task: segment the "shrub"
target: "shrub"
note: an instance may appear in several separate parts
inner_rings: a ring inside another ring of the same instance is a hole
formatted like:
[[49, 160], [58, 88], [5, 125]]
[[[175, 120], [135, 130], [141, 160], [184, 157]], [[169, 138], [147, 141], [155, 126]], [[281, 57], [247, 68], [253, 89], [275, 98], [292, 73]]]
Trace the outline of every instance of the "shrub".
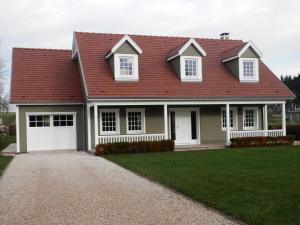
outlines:
[[[286, 131], [287, 135], [293, 135], [295, 136], [295, 140], [300, 140], [300, 125], [287, 125], [286, 127]], [[281, 129], [281, 125], [271, 125], [270, 124], [269, 129]]]
[[230, 147], [236, 148], [239, 147], [250, 147], [259, 146], [278, 145], [290, 145], [294, 143], [295, 137], [292, 135], [287, 135], [289, 136], [285, 136], [271, 137], [270, 136], [264, 137], [250, 137], [236, 138], [232, 138]]
[[115, 143], [99, 144], [96, 147], [95, 155], [99, 156], [103, 155], [112, 154], [118, 154], [135, 153], [156, 152], [160, 152], [173, 151], [174, 149], [174, 141], [170, 140], [162, 140], [160, 141], [150, 141], [128, 142], [119, 142]]

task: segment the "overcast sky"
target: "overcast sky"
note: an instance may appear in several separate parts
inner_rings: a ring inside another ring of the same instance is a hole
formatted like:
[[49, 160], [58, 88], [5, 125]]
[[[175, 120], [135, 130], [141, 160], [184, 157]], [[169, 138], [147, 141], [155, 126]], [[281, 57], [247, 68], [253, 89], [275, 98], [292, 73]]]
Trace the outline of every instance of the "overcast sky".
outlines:
[[136, 0], [105, 0], [1, 0], [0, 9], [0, 38], [2, 42], [2, 48], [0, 54], [10, 59], [11, 47], [63, 48], [71, 49], [73, 31], [120, 33], [183, 36], [217, 38], [221, 32], [230, 32], [232, 39], [252, 40], [264, 54], [263, 59], [276, 75], [288, 74], [295, 75], [300, 73], [300, 0], [190, 0], [152, 0], [148, 1]]

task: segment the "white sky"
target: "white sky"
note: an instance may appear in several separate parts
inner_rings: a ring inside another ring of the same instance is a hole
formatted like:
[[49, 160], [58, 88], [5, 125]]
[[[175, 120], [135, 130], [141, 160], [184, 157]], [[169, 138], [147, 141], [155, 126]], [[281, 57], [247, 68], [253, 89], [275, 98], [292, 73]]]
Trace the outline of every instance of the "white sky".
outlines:
[[264, 54], [263, 60], [278, 76], [286, 74], [297, 75], [300, 71], [300, 0], [183, 0], [153, 0], [149, 1], [135, 0], [111, 0], [107, 1], [99, 0], [1, 0], [0, 9], [0, 38], [2, 42], [2, 48], [0, 54], [5, 57], [10, 58], [12, 47], [66, 48], [70, 50], [72, 42], [72, 31], [119, 33], [163, 35], [218, 38], [221, 32], [230, 32], [233, 39], [252, 40]]

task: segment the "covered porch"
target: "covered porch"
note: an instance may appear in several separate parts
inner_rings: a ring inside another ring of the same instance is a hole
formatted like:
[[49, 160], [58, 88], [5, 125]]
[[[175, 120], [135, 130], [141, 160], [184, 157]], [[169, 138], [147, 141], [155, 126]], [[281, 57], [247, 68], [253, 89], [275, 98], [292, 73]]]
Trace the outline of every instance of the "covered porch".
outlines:
[[[131, 101], [103, 101], [91, 102], [87, 104], [86, 109], [87, 144], [88, 150], [92, 150], [98, 144], [118, 142], [155, 141], [170, 139], [174, 140], [177, 147], [183, 146], [208, 145], [214, 144], [219, 145], [230, 145], [230, 139], [239, 137], [276, 136], [286, 136], [285, 105], [285, 101], [234, 101], [230, 102], [218, 101], [144, 101], [133, 100]], [[268, 105], [280, 104], [282, 109], [282, 128], [275, 130], [268, 130]]]

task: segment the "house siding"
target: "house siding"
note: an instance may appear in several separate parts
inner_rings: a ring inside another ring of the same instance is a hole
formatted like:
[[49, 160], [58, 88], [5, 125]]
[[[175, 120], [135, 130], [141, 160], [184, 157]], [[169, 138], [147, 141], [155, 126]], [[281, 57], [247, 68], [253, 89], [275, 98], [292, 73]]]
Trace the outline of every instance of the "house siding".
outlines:
[[130, 45], [128, 41], [125, 42], [117, 49], [115, 53], [118, 54], [138, 54], [138, 52]]
[[251, 47], [247, 49], [241, 56], [241, 58], [259, 58], [259, 56], [255, 53]]
[[233, 74], [238, 81], [239, 79], [239, 63], [238, 59], [234, 59], [234, 60], [229, 61], [224, 64], [228, 67], [228, 68]]
[[[100, 124], [100, 117], [101, 116], [100, 111], [102, 109], [114, 109], [118, 108], [119, 109], [120, 129], [120, 133], [121, 135], [125, 135], [127, 134], [126, 115], [126, 108], [144, 108], [145, 110], [145, 134], [155, 134], [164, 133], [164, 119], [163, 106], [147, 106], [131, 107], [127, 107], [121, 106], [123, 107], [99, 107], [98, 120]], [[91, 113], [91, 121], [94, 125], [93, 120], [93, 113]], [[101, 134], [100, 128], [99, 124], [99, 134]], [[91, 146], [94, 146], [93, 142]], [[92, 127], [92, 131], [94, 130]]]
[[202, 56], [202, 54], [196, 49], [194, 45], [190, 45], [182, 54], [182, 56]]
[[80, 150], [85, 149], [85, 132], [84, 134], [85, 129], [84, 108], [83, 106], [75, 105], [67, 105], [61, 106], [63, 105], [43, 106], [25, 106], [19, 105], [19, 123], [20, 129], [19, 127], [20, 134], [19, 138], [20, 142], [20, 152], [22, 153], [26, 153], [27, 151], [27, 132], [26, 113], [33, 112], [76, 112], [76, 119], [77, 145], [77, 149]]

